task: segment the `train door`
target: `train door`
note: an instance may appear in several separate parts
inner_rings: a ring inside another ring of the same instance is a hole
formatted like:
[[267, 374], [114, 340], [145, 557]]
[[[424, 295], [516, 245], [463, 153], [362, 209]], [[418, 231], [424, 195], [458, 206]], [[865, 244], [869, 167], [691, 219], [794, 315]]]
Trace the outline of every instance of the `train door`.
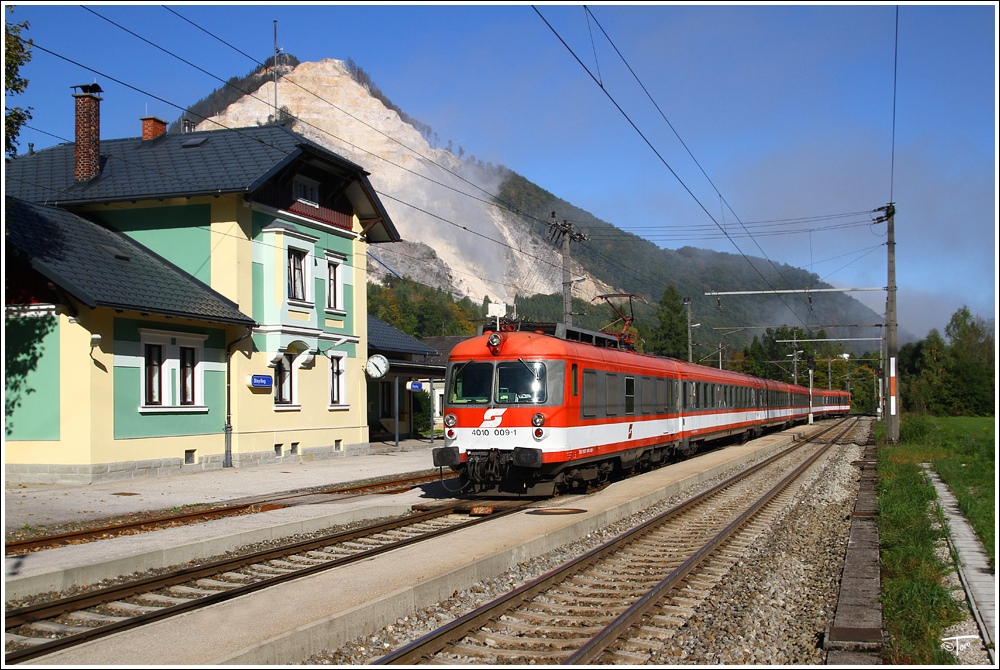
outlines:
[[762, 388], [759, 389], [760, 399], [759, 425], [764, 426], [770, 422], [771, 416], [770, 404], [771, 398], [771, 390], [768, 383], [765, 381]]

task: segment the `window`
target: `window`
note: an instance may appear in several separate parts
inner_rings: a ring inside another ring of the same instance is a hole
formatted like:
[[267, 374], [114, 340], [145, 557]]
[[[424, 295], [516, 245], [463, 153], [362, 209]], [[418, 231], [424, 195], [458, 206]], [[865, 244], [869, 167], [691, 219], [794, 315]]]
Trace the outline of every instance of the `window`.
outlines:
[[264, 262], [266, 294], [276, 291], [288, 302], [288, 306], [300, 308], [313, 307], [317, 279], [322, 279], [315, 254], [316, 245], [320, 238], [303, 232], [290, 223], [279, 219], [275, 219], [261, 230], [261, 243], [264, 248], [279, 250], [276, 255], [266, 254]]
[[621, 402], [620, 388], [618, 375], [614, 374], [608, 374], [605, 379], [606, 383], [606, 411], [608, 416], [614, 416], [618, 415]]
[[313, 180], [300, 176], [295, 176], [293, 184], [293, 192], [296, 199], [314, 207], [319, 207], [319, 183]]
[[450, 372], [448, 403], [456, 404], [466, 404], [470, 403], [483, 404], [490, 402], [492, 390], [493, 364], [489, 363], [470, 362], [462, 364], [456, 364]]
[[278, 405], [292, 405], [294, 400], [293, 395], [293, 369], [294, 357], [292, 354], [286, 353], [277, 358], [275, 365], [274, 385], [275, 393], [274, 402]]
[[346, 399], [346, 354], [330, 352], [330, 406], [344, 406], [347, 404]]
[[163, 361], [162, 346], [157, 344], [146, 344], [144, 365], [145, 373], [145, 384], [144, 405], [162, 405], [162, 367]]
[[380, 411], [380, 418], [392, 418], [394, 415], [393, 409], [394, 401], [392, 385], [387, 381], [381, 381], [379, 385]]
[[288, 253], [288, 297], [292, 300], [306, 301], [306, 291], [305, 266], [307, 253], [301, 249], [289, 248]]
[[279, 350], [270, 360], [269, 366], [274, 369], [273, 399], [275, 411], [299, 411], [301, 407], [299, 379], [303, 370], [313, 367], [315, 359], [315, 352], [311, 351], [302, 341], [296, 341]]
[[522, 404], [520, 403], [538, 404], [546, 402], [546, 371], [544, 363], [519, 361], [515, 363], [498, 363], [497, 368], [497, 387], [496, 402]]
[[195, 349], [191, 347], [182, 347], [179, 348], [180, 354], [180, 405], [195, 405], [195, 368], [196, 364]]
[[582, 412], [583, 416], [590, 417], [596, 417], [598, 413], [598, 376], [595, 371], [585, 370], [583, 373], [583, 389]]
[[344, 293], [345, 269], [346, 257], [342, 257], [331, 252], [327, 251], [326, 254], [327, 265], [326, 284], [326, 309], [331, 311], [344, 312], [346, 309], [344, 301]]
[[204, 372], [205, 368], [204, 345], [207, 335], [139, 328], [142, 357], [142, 372], [140, 412], [148, 413], [163, 412], [208, 412], [204, 397]]
[[635, 414], [635, 377], [624, 377], [625, 385], [625, 414]]

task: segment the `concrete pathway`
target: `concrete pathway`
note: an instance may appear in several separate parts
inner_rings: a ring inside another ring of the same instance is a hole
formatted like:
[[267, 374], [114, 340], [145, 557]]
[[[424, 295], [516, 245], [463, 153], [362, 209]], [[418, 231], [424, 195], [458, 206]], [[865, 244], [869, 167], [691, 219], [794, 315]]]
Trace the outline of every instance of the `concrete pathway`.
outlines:
[[924, 469], [937, 492], [940, 507], [948, 525], [949, 541], [954, 551], [958, 556], [958, 573], [967, 593], [971, 607], [987, 648], [991, 664], [996, 665], [995, 648], [996, 616], [996, 579], [994, 571], [990, 566], [989, 559], [979, 539], [959, 508], [958, 502], [947, 486], [931, 468], [930, 464], [923, 464]]

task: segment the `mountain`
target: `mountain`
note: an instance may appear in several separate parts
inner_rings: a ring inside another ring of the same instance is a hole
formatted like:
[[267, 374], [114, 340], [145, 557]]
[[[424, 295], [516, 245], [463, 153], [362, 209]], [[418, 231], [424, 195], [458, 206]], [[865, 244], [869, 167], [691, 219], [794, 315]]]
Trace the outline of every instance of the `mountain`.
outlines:
[[[479, 303], [485, 299], [510, 305], [535, 294], [561, 296], [563, 283], [560, 226], [589, 239], [570, 238], [570, 276], [587, 280], [573, 283], [574, 309], [587, 312], [573, 322], [596, 329], [614, 321], [614, 311], [598, 305], [602, 294], [636, 294], [636, 319], [655, 319], [656, 304], [669, 284], [692, 299], [693, 319], [701, 324], [699, 340], [716, 345], [723, 339], [721, 327], [735, 329], [724, 342], [741, 348], [767, 326], [825, 327], [828, 336], [859, 337], [872, 334], [871, 328], [829, 328], [830, 324], [878, 324], [883, 318], [844, 293], [767, 295], [715, 298], [703, 295], [711, 291], [833, 288], [804, 270], [759, 259], [692, 248], [664, 249], [599, 219], [529, 182], [508, 167], [488, 164], [431, 145], [429, 129], [406, 116], [351, 62], [329, 59], [283, 66], [278, 81], [279, 119], [287, 119], [294, 131], [364, 167], [404, 241], [370, 246], [369, 280], [381, 283], [389, 274], [406, 277]], [[253, 126], [273, 122], [275, 94], [273, 76], [258, 77], [259, 89], [237, 97], [196, 126], [200, 129]], [[846, 350], [874, 350], [878, 346], [872, 342]], [[522, 318], [552, 317], [521, 313]]]

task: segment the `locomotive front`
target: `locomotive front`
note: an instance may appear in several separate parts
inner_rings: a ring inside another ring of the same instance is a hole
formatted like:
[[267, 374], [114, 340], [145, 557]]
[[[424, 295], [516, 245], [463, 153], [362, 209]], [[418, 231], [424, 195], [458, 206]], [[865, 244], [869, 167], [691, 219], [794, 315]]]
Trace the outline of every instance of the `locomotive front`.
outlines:
[[559, 450], [565, 431], [561, 430], [566, 379], [566, 361], [559, 357], [558, 340], [537, 333], [515, 332], [491, 332], [460, 343], [452, 350], [447, 368], [444, 411], [445, 446], [432, 451], [434, 465], [448, 467], [460, 475], [464, 492], [531, 495], [552, 495], [555, 485], [546, 470], [546, 453]]

